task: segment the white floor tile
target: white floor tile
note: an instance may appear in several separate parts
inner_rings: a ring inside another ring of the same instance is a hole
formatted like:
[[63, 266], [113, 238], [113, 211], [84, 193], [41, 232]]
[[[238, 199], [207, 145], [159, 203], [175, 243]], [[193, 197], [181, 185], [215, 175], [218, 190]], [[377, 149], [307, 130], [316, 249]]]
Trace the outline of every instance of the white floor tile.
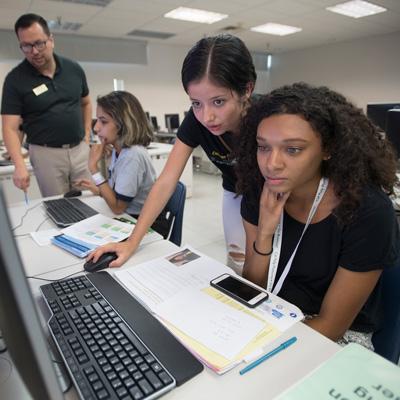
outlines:
[[183, 232], [182, 245], [189, 244], [205, 254], [216, 259], [221, 262], [225, 263], [226, 259], [226, 254], [222, 220], [222, 180], [221, 176], [194, 172], [193, 181], [193, 196], [186, 200], [183, 225]]

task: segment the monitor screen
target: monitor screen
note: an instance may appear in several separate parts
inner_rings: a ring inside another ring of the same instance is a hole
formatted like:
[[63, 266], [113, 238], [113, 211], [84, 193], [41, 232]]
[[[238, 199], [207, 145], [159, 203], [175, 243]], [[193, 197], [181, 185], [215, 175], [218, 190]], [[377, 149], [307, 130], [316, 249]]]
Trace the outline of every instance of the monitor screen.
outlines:
[[153, 131], [157, 132], [159, 129], [157, 118], [156, 116], [151, 116], [151, 123], [153, 130]]
[[179, 128], [180, 122], [179, 118], [179, 114], [165, 114], [165, 124], [168, 131], [168, 132], [172, 132], [177, 130]]
[[32, 397], [36, 400], [60, 400], [64, 398], [50, 357], [46, 338], [40, 322], [36, 307], [26, 279], [20, 256], [16, 246], [12, 232], [2, 189], [0, 186], [0, 230], [1, 234], [0, 247], [0, 327], [10, 355], [20, 375]]
[[386, 131], [386, 125], [387, 111], [391, 109], [400, 108], [400, 102], [396, 103], [373, 103], [367, 105], [367, 115], [369, 119], [383, 131]]
[[392, 109], [387, 112], [386, 127], [386, 133], [387, 137], [394, 147], [396, 152], [397, 158], [400, 158], [400, 108], [398, 109]]

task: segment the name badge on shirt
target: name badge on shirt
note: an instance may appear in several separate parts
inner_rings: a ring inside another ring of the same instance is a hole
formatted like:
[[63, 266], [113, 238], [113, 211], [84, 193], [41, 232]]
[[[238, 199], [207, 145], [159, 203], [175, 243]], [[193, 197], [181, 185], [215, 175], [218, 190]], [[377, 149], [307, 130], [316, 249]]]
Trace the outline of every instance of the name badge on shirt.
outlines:
[[33, 91], [36, 96], [38, 96], [47, 91], [48, 91], [48, 89], [46, 85], [44, 84], [42, 84], [38, 86], [34, 88], [33, 87]]

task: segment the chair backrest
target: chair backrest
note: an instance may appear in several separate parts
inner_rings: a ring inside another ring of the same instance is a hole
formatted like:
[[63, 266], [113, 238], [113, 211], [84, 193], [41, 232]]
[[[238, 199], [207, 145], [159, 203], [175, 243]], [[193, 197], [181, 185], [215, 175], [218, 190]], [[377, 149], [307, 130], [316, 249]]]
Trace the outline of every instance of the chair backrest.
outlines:
[[177, 185], [173, 194], [163, 210], [169, 213], [168, 218], [172, 223], [171, 229], [167, 239], [179, 246], [181, 245], [182, 235], [183, 218], [185, 201], [186, 197], [186, 187], [182, 182], [178, 181]]
[[381, 329], [373, 334], [372, 341], [375, 348], [375, 352], [396, 364], [399, 362], [400, 354], [400, 265], [395, 266], [397, 267], [385, 269], [382, 274], [382, 284], [383, 308], [384, 316], [382, 329]]

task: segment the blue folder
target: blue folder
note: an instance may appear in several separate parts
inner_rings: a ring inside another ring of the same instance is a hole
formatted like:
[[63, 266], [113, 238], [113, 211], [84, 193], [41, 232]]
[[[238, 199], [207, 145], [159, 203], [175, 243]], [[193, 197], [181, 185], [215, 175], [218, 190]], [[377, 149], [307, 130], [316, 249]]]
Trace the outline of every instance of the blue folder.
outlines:
[[55, 236], [50, 241], [57, 246], [62, 248], [67, 251], [81, 258], [85, 257], [93, 250], [98, 246], [85, 242], [64, 234], [59, 235]]

